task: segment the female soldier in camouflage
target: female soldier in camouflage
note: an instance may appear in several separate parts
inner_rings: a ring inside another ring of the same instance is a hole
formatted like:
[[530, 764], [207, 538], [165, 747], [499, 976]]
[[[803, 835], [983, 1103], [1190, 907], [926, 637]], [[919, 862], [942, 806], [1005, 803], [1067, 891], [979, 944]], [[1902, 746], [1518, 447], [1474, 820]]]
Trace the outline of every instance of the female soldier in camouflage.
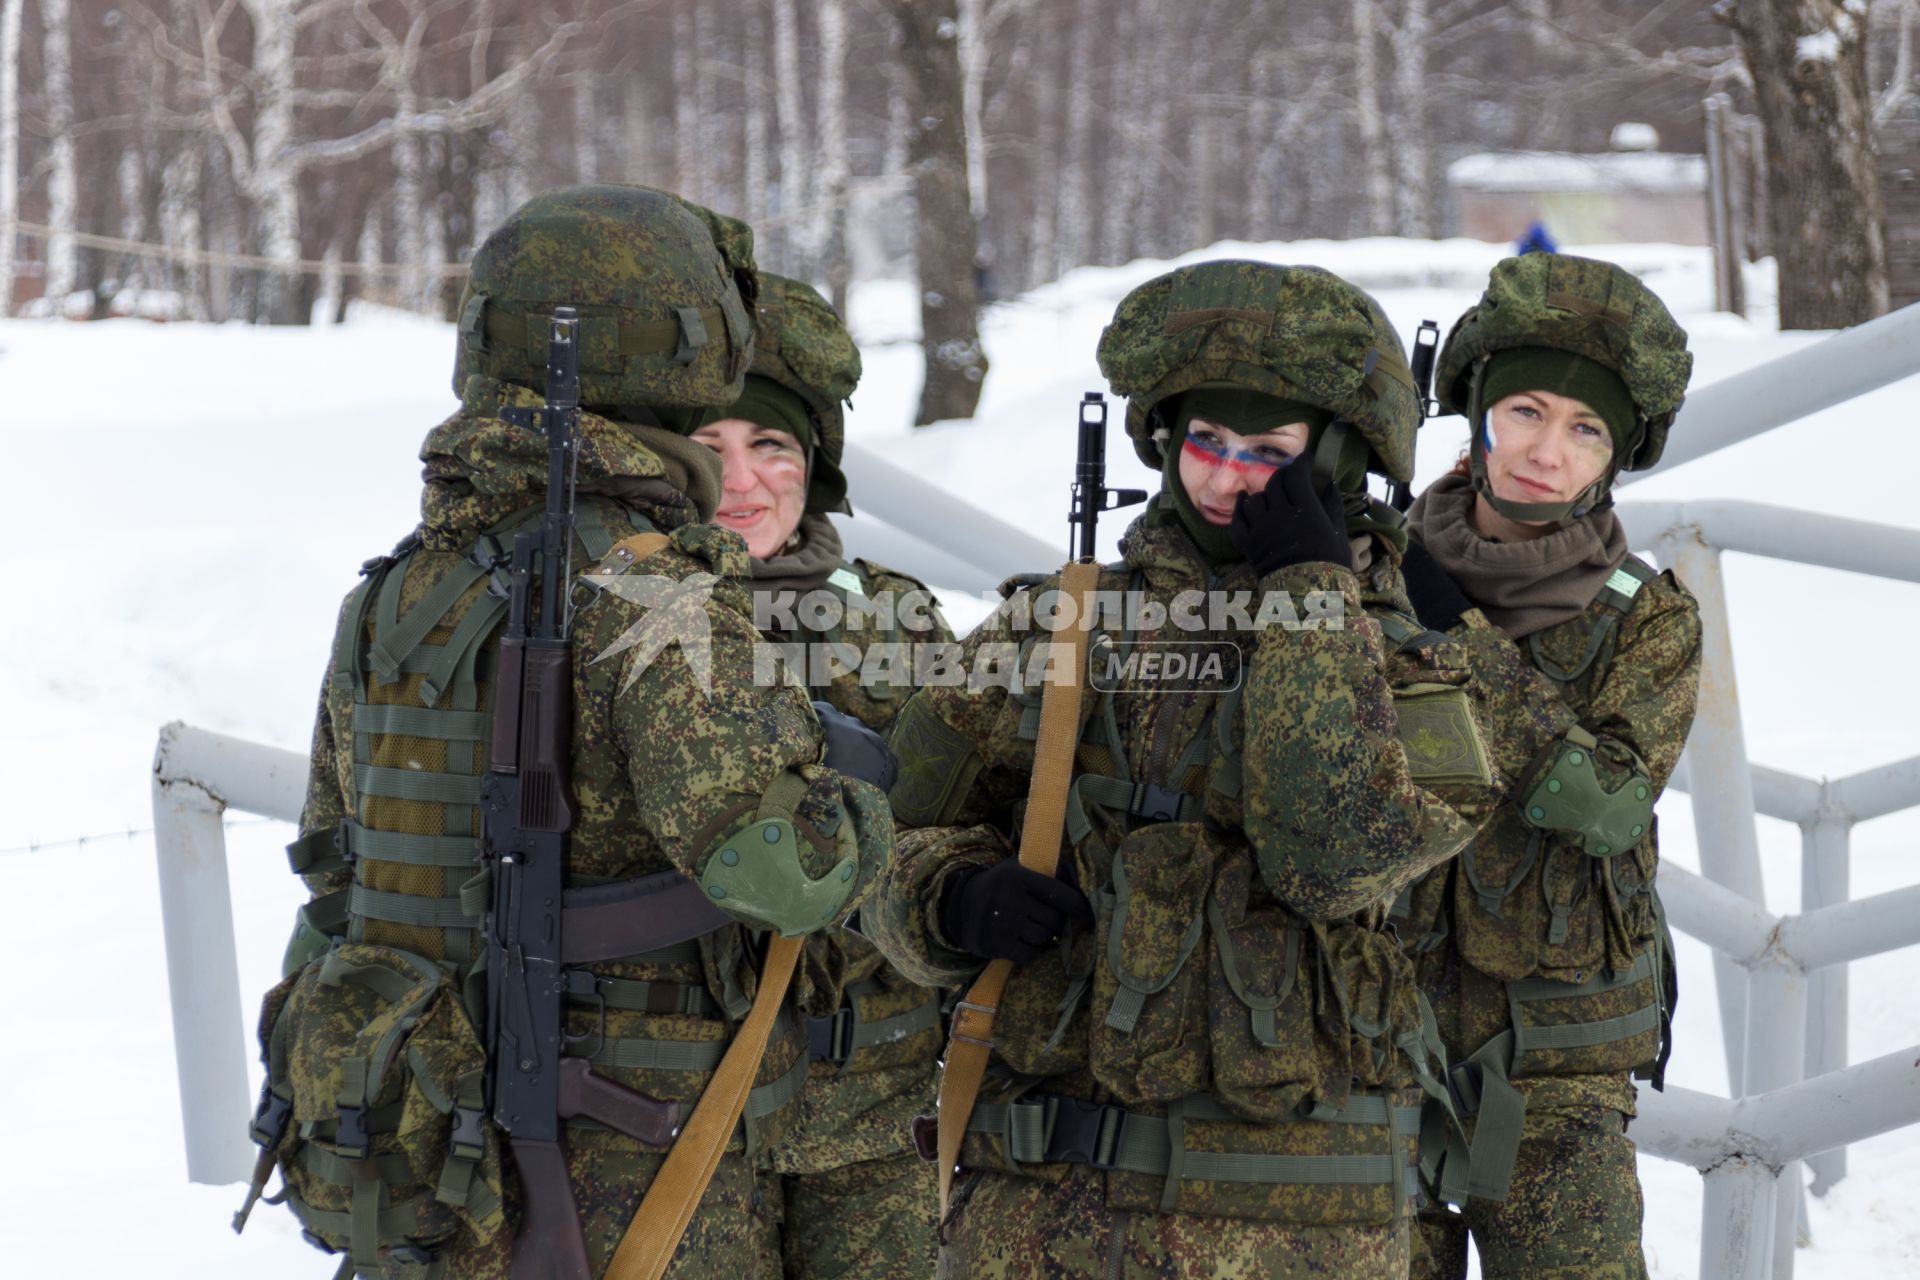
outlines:
[[[988, 1079], [965, 1124], [961, 1179], [943, 1229], [942, 1275], [994, 1277], [1214, 1275], [1400, 1277], [1406, 1272], [1423, 1079], [1439, 1089], [1410, 966], [1381, 920], [1395, 893], [1462, 846], [1495, 801], [1462, 671], [1411, 622], [1398, 587], [1399, 534], [1392, 513], [1365, 497], [1365, 473], [1408, 474], [1418, 402], [1399, 341], [1371, 298], [1325, 271], [1216, 261], [1175, 271], [1130, 293], [1100, 342], [1102, 371], [1129, 402], [1128, 431], [1141, 458], [1162, 471], [1161, 494], [1122, 539], [1123, 561], [1101, 571], [1102, 608], [1069, 798], [1059, 879], [1040, 876], [1009, 857], [1034, 769], [1040, 690], [991, 671], [1024, 667], [1055, 578], [1013, 578], [1006, 603], [963, 644], [971, 681], [921, 689], [891, 733], [902, 767], [891, 798], [903, 831], [895, 867], [863, 918], [909, 978], [960, 985], [993, 957], [1016, 963], [998, 1008]], [[1154, 678], [1177, 643], [1222, 660], [1185, 685]]]
[[1456, 861], [1429, 874], [1395, 909], [1446, 1039], [1458, 1059], [1453, 1081], [1474, 1119], [1474, 1178], [1495, 1195], [1512, 1160], [1505, 1202], [1470, 1201], [1463, 1215], [1423, 1214], [1419, 1277], [1464, 1277], [1470, 1231], [1487, 1277], [1629, 1278], [1646, 1274], [1639, 1246], [1641, 1199], [1625, 1123], [1636, 1105], [1630, 1071], [1659, 1081], [1673, 996], [1671, 957], [1653, 883], [1658, 858], [1652, 806], [1682, 751], [1695, 707], [1701, 629], [1695, 602], [1676, 581], [1633, 558], [1609, 497], [1615, 475], [1656, 462], [1691, 371], [1683, 333], [1643, 284], [1615, 265], [1558, 255], [1532, 254], [1499, 263], [1482, 300], [1457, 323], [1440, 358], [1440, 398], [1474, 424], [1469, 458], [1423, 494], [1411, 511], [1407, 585], [1422, 620], [1459, 640], [1494, 697], [1487, 716], [1496, 767], [1513, 781], [1509, 804]]
[[[911, 646], [953, 639], [922, 583], [865, 560], [846, 561], [829, 511], [849, 511], [839, 462], [844, 440], [842, 405], [860, 378], [859, 352], [828, 302], [804, 283], [763, 273], [755, 321], [755, 358], [742, 396], [717, 420], [692, 434], [720, 456], [725, 474], [715, 522], [739, 533], [748, 545], [757, 625], [768, 639], [787, 647], [788, 667], [808, 683], [813, 698], [878, 730], [886, 727], [905, 699], [913, 667]], [[933, 1171], [918, 1158], [908, 1134], [912, 1117], [930, 1107], [940, 1045], [939, 992], [907, 982], [859, 933], [837, 929], [810, 938], [806, 959], [821, 999], [809, 1021], [811, 1065], [795, 1129], [768, 1154], [782, 1196], [782, 1246], [786, 1276], [919, 1280], [933, 1272], [937, 1203]]]

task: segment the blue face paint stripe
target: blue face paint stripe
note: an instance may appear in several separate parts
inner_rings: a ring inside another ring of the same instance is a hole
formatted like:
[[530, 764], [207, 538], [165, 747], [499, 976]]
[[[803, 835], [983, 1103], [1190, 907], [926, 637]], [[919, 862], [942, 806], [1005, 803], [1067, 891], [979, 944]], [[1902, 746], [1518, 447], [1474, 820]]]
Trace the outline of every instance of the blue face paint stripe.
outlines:
[[1241, 471], [1273, 472], [1288, 464], [1273, 462], [1247, 450], [1229, 450], [1223, 442], [1187, 436], [1182, 448], [1197, 460], [1211, 466], [1225, 466]]

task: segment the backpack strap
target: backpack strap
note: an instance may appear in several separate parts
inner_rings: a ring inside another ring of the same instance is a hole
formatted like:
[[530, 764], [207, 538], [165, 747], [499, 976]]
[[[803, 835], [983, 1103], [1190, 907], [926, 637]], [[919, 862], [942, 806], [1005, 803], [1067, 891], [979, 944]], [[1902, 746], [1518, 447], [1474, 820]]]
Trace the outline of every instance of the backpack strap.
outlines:
[[1545, 632], [1537, 632], [1525, 638], [1529, 655], [1536, 668], [1557, 684], [1567, 686], [1587, 675], [1603, 651], [1610, 651], [1620, 622], [1631, 610], [1642, 588], [1658, 576], [1657, 571], [1630, 553], [1600, 587], [1590, 607], [1598, 612], [1590, 619], [1587, 642], [1582, 655], [1571, 668], [1562, 668], [1546, 655], [1542, 643]]

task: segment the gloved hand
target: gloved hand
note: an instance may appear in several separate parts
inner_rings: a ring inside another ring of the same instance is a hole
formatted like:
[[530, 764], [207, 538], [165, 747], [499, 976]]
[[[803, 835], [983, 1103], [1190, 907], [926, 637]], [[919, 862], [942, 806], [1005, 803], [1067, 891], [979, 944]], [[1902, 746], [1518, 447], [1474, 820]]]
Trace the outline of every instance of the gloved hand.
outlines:
[[1006, 959], [1025, 964], [1036, 958], [1063, 933], [1069, 920], [1091, 929], [1096, 918], [1088, 899], [1074, 886], [1027, 869], [1012, 857], [992, 866], [968, 868], [950, 874], [942, 890], [940, 924], [946, 938], [962, 950], [984, 959]]
[[844, 775], [865, 780], [883, 791], [890, 791], [897, 777], [898, 761], [883, 737], [853, 717], [841, 712], [828, 703], [816, 700], [812, 705], [820, 721], [826, 740], [826, 766]]
[[1409, 599], [1420, 622], [1428, 628], [1442, 632], [1448, 631], [1458, 624], [1464, 612], [1476, 606], [1417, 539], [1410, 538], [1401, 565], [1401, 569]]
[[1314, 492], [1312, 467], [1302, 458], [1280, 469], [1262, 492], [1242, 494], [1227, 530], [1231, 541], [1247, 558], [1257, 574], [1263, 576], [1281, 567], [1308, 562], [1330, 562], [1352, 570], [1353, 564], [1350, 539], [1346, 530], [1344, 498], [1331, 482], [1319, 493]]

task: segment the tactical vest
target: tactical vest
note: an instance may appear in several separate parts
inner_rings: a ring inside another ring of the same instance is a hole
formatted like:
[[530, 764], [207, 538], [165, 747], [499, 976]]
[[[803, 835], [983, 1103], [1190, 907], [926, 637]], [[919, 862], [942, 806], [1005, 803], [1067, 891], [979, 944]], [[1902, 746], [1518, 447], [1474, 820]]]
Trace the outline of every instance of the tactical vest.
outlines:
[[[1671, 938], [1656, 888], [1657, 826], [1633, 848], [1602, 860], [1522, 822], [1509, 807], [1446, 869], [1438, 870], [1400, 895], [1392, 915], [1427, 972], [1451, 940], [1466, 965], [1504, 984], [1507, 1026], [1451, 1067], [1449, 1076], [1462, 1112], [1479, 1115], [1480, 1130], [1498, 1129], [1488, 1140], [1517, 1146], [1522, 1107], [1509, 1081], [1522, 1076], [1632, 1074], [1661, 1086], [1671, 1043], [1671, 1017], [1677, 995]], [[1602, 585], [1581, 627], [1570, 622], [1531, 635], [1522, 643], [1529, 658], [1577, 714], [1584, 714], [1611, 667], [1620, 627], [1657, 571], [1631, 555]]]
[[[238, 1229], [277, 1163], [307, 1240], [343, 1257], [340, 1276], [401, 1274], [431, 1280], [444, 1270], [446, 1247], [486, 1248], [506, 1229], [500, 1140], [484, 1109], [486, 999], [485, 928], [491, 881], [482, 863], [478, 805], [491, 737], [491, 676], [507, 599], [506, 564], [514, 534], [539, 520], [534, 510], [517, 514], [481, 535], [460, 562], [434, 583], [409, 570], [421, 548], [417, 534], [363, 567], [364, 578], [346, 602], [333, 651], [329, 697], [351, 811], [337, 827], [312, 831], [287, 849], [294, 872], [346, 884], [303, 907], [281, 983], [267, 995], [259, 1028], [268, 1072], [252, 1134], [262, 1153]], [[724, 927], [691, 943], [569, 969], [565, 1056], [592, 1066], [577, 1078], [584, 1090], [601, 1076], [658, 1100], [696, 1101], [750, 1003], [726, 961], [741, 931]], [[778, 1139], [809, 1067], [802, 1035], [783, 1010], [746, 1112], [746, 1140], [753, 1148]], [[614, 518], [645, 532], [646, 519], [603, 498], [583, 498], [576, 513], [576, 555], [613, 570]], [[566, 1144], [577, 1149], [631, 1142], [585, 1119], [570, 1119]], [[570, 875], [569, 911], [575, 891], [616, 882]], [[672, 1142], [671, 1118], [659, 1128], [661, 1148]], [[720, 974], [718, 996], [704, 974]]]
[[[833, 1064], [841, 1074], [862, 1074], [936, 1060], [940, 1051], [941, 994], [905, 981], [864, 937], [835, 930], [829, 940], [843, 948], [849, 978], [839, 1007], [830, 1014], [807, 1018], [808, 1052], [812, 1061]], [[798, 617], [795, 631], [776, 633], [774, 637], [806, 645], [856, 644], [864, 640], [910, 645], [927, 637], [898, 626], [886, 631], [863, 631], [852, 626], [853, 609], [872, 599], [874, 579], [881, 573], [900, 576], [862, 559], [834, 569], [819, 589], [837, 596], [842, 609], [834, 625], [818, 631], [807, 629]], [[897, 680], [866, 681], [858, 672], [822, 683], [814, 681], [811, 663], [807, 669], [809, 697], [829, 703], [882, 732], [912, 691], [913, 669], [909, 662], [890, 668]]]
[[[1199, 715], [1164, 701], [1153, 714], [1169, 725], [1197, 718], [1199, 729], [1183, 740], [1153, 735], [1143, 769], [1129, 759], [1113, 688], [1090, 697], [1068, 801], [1067, 832], [1097, 914], [1094, 934], [1024, 966], [1002, 1002], [993, 1037], [1002, 1065], [970, 1120], [963, 1163], [1056, 1179], [1067, 1163], [1087, 1163], [1106, 1172], [1110, 1207], [1266, 1219], [1317, 1225], [1388, 1223], [1410, 1211], [1451, 1143], [1456, 1153], [1445, 1194], [1464, 1197], [1465, 1161], [1453, 1122], [1437, 1028], [1394, 936], [1357, 920], [1318, 922], [1298, 917], [1266, 889], [1239, 828], [1243, 785], [1236, 687], [1191, 697], [1211, 701]], [[1012, 692], [1020, 738], [1038, 739], [1040, 696]], [[1112, 1103], [1043, 1090], [1090, 1076]], [[1433, 637], [1404, 623], [1399, 631], [1408, 648]]]

